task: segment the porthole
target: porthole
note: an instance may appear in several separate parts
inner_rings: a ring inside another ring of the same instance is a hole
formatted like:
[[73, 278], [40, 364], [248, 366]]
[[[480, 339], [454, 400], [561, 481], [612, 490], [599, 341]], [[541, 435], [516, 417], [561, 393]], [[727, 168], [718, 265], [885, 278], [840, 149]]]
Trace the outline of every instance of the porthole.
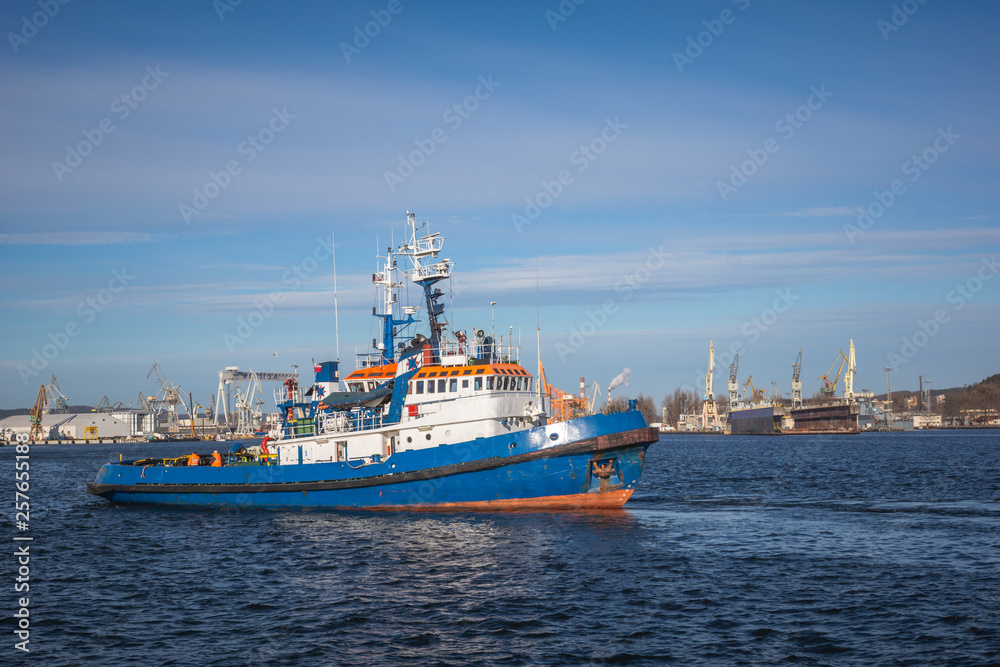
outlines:
[[558, 438], [558, 434], [556, 433], [552, 433], [549, 435], [549, 439], [553, 441], [557, 440]]
[[515, 443], [511, 443], [508, 445], [509, 449], [513, 450], [515, 447], [516, 446]]
[[431, 434], [427, 433], [425, 437], [427, 441], [431, 440]]
[[408, 436], [407, 439], [407, 443], [412, 443], [412, 437]]
[[448, 437], [452, 436], [451, 435], [451, 431], [450, 430], [446, 430], [445, 432], [445, 436]]

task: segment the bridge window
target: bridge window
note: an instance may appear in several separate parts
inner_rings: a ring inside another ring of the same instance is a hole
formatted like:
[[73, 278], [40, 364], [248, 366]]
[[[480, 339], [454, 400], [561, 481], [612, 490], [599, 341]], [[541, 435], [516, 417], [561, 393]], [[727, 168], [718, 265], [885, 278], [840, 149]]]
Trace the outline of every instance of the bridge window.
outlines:
[[457, 392], [458, 386], [458, 380], [455, 378], [451, 379], [450, 378], [449, 387], [449, 391], [455, 393], [453, 392]]
[[462, 388], [464, 389], [468, 389], [469, 387], [469, 383], [468, 379], [463, 379], [462, 382]]
[[438, 382], [438, 393], [444, 393], [446, 390], [446, 380], [444, 379], [440, 379], [436, 382]]
[[475, 391], [481, 391], [483, 387], [482, 377], [477, 377], [475, 378], [474, 379], [474, 387], [473, 387]]
[[428, 380], [427, 383], [427, 393], [434, 393], [435, 391], [435, 381], [433, 380]]
[[493, 390], [494, 388], [494, 378], [493, 376], [489, 376], [485, 379], [487, 379], [487, 390]]
[[416, 393], [419, 394], [423, 394], [424, 392], [424, 382], [423, 380], [420, 380], [416, 381]]

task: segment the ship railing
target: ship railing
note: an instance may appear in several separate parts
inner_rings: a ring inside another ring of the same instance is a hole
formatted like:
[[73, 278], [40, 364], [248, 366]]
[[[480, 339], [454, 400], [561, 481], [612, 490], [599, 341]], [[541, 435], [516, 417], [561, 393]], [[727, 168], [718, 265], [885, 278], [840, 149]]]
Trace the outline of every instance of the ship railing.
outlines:
[[273, 389], [274, 402], [277, 405], [288, 402], [301, 403], [301, 391], [297, 388], [292, 391], [290, 396], [287, 387], [282, 386]]
[[411, 279], [416, 282], [434, 277], [441, 278], [448, 278], [450, 275], [450, 271], [453, 264], [450, 262], [439, 262], [432, 265], [419, 265], [411, 270]]
[[384, 358], [382, 352], [371, 352], [367, 353], [356, 353], [356, 369], [363, 369], [382, 365], [384, 362]]
[[487, 344], [477, 341], [467, 341], [463, 343], [455, 340], [450, 340], [441, 342], [441, 352], [442, 356], [466, 355], [471, 358], [488, 360], [492, 363], [509, 363], [514, 364], [519, 363], [520, 351], [520, 346], [512, 345], [504, 345], [495, 343]]
[[326, 433], [335, 433], [354, 432], [372, 430], [379, 428], [383, 425], [382, 415], [370, 410], [353, 411], [336, 413], [324, 417], [321, 426], [321, 432]]

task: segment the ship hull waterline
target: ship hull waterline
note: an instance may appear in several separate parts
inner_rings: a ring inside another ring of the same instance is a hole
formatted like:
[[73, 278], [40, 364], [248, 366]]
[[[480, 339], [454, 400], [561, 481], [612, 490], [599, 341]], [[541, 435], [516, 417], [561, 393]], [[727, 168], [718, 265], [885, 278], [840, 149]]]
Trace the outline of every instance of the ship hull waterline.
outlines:
[[647, 447], [659, 439], [657, 430], [646, 427], [581, 437], [556, 443], [542, 442], [533, 429], [474, 443], [479, 456], [471, 457], [471, 443], [441, 446], [433, 449], [398, 453], [371, 468], [373, 474], [359, 475], [342, 463], [271, 466], [258, 465], [215, 468], [145, 468], [124, 464], [107, 464], [86, 491], [115, 503], [234, 508], [290, 508], [392, 510], [477, 510], [620, 509], [636, 489]]

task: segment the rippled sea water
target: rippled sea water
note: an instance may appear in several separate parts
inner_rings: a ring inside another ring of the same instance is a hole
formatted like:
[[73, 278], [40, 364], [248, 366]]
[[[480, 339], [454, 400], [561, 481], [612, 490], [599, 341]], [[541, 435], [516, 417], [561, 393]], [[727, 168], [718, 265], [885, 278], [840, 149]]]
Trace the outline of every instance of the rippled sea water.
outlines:
[[[193, 510], [111, 505], [84, 492], [100, 464], [112, 458], [186, 453], [191, 445], [34, 446], [31, 451], [31, 654], [12, 649], [14, 557], [3, 557], [5, 646], [0, 647], [0, 662], [48, 665], [349, 665], [390, 664], [577, 665], [689, 663], [895, 665], [1000, 663], [1000, 431], [925, 433], [762, 437], [666, 436], [650, 448], [639, 489], [623, 511], [583, 513], [398, 513]], [[0, 477], [6, 490], [13, 488], [13, 447], [0, 448]], [[6, 535], [15, 535], [11, 505], [2, 518]]]

